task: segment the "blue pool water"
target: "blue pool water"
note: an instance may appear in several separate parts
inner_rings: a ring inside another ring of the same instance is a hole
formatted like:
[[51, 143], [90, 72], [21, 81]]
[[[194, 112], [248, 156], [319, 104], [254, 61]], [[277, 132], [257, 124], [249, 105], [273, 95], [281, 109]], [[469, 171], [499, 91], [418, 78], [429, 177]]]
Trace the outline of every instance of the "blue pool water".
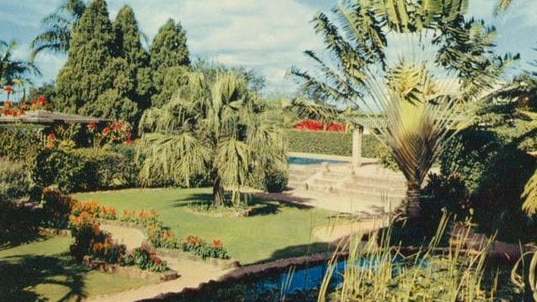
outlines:
[[288, 163], [290, 164], [305, 165], [320, 164], [324, 162], [331, 163], [348, 163], [348, 161], [340, 160], [323, 159], [317, 158], [300, 157], [294, 156], [289, 156], [288, 159]]

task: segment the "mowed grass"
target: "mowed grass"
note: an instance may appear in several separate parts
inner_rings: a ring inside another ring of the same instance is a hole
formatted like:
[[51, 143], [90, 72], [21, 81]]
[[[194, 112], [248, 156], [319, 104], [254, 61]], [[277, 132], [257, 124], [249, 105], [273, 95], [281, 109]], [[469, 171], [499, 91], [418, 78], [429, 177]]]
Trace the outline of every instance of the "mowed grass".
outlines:
[[92, 199], [96, 200], [105, 205], [114, 206], [119, 216], [123, 215], [123, 209], [156, 209], [160, 214], [160, 218], [166, 226], [170, 227], [180, 239], [190, 235], [196, 235], [210, 242], [214, 239], [221, 239], [232, 258], [238, 260], [243, 265], [263, 262], [290, 257], [305, 256], [311, 253], [328, 252], [330, 248], [329, 244], [319, 241], [312, 236], [312, 230], [317, 226], [328, 224], [337, 213], [278, 201], [253, 200], [252, 205], [255, 213], [249, 217], [211, 217], [194, 213], [187, 208], [188, 204], [197, 200], [210, 200], [210, 188], [182, 189], [171, 189], [133, 189], [114, 191], [83, 193], [76, 194], [74, 197], [81, 201]]
[[69, 255], [69, 246], [72, 242], [72, 237], [66, 237], [56, 236], [42, 239], [8, 249], [0, 250], [0, 301], [80, 301], [87, 297], [94, 297], [99, 295], [123, 291], [152, 283], [146, 280], [129, 278], [90, 270], [84, 266], [75, 262]]

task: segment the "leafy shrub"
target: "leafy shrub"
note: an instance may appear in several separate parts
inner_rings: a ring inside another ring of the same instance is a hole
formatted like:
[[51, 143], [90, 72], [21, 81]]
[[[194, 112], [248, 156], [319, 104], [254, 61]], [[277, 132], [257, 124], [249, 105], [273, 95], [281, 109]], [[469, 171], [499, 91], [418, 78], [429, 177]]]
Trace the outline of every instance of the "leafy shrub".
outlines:
[[482, 177], [486, 171], [491, 165], [498, 153], [504, 145], [502, 139], [495, 133], [491, 131], [470, 128], [459, 132], [448, 144], [439, 157], [441, 168], [441, 173], [445, 175], [459, 175], [471, 194], [478, 188]]
[[287, 172], [279, 169], [270, 169], [265, 173], [264, 184], [264, 188], [266, 191], [271, 193], [276, 192], [282, 192], [286, 188], [288, 181], [288, 176]]
[[524, 201], [522, 197], [526, 185], [533, 175], [537, 167], [536, 159], [512, 145], [506, 145], [491, 162], [484, 172], [477, 189], [471, 197], [471, 203], [475, 211], [476, 220], [482, 231], [491, 234], [497, 233], [497, 239], [505, 241], [515, 241], [528, 242], [537, 240], [537, 223], [535, 215], [529, 215], [524, 211], [522, 206]]
[[209, 258], [226, 259], [230, 258], [223, 246], [221, 240], [217, 239], [213, 240], [212, 244], [208, 243], [199, 237], [198, 236], [190, 235], [181, 244], [182, 250], [187, 252], [191, 252], [198, 256], [202, 257], [204, 259]]
[[83, 191], [114, 188], [125, 187], [135, 185], [131, 167], [132, 158], [127, 158], [119, 153], [103, 149], [80, 149], [66, 150], [51, 148], [43, 151], [37, 156], [36, 163], [33, 169], [33, 176], [37, 183], [43, 186], [49, 186], [56, 183], [63, 192]]
[[0, 247], [7, 245], [14, 245], [31, 240], [38, 235], [38, 229], [41, 213], [37, 210], [33, 208], [20, 205], [12, 202], [0, 200]]
[[112, 235], [109, 233], [102, 232], [97, 235], [94, 240], [91, 244], [90, 251], [90, 255], [94, 259], [105, 261], [112, 264], [121, 263], [125, 263], [126, 251], [126, 244], [119, 244], [113, 240]]
[[167, 270], [167, 263], [159, 258], [156, 254], [156, 250], [153, 248], [151, 248], [147, 245], [143, 244], [141, 247], [133, 249], [130, 253], [125, 256], [124, 259], [126, 265], [135, 265], [143, 270], [147, 270], [153, 272], [162, 272]]
[[43, 148], [43, 144], [39, 135], [37, 134], [36, 129], [30, 126], [10, 125], [11, 126], [0, 127], [0, 157], [5, 157], [9, 160], [14, 161], [18, 161], [27, 163], [32, 161], [35, 157]]
[[59, 189], [46, 188], [43, 190], [42, 205], [42, 216], [41, 225], [45, 227], [50, 227], [64, 229], [68, 228], [69, 224], [69, 217], [71, 213], [72, 208], [78, 201], [69, 196], [63, 195]]
[[29, 174], [24, 167], [24, 163], [20, 162], [11, 161], [4, 158], [0, 158], [0, 201], [13, 201], [30, 195], [34, 187], [30, 179]]
[[[465, 221], [471, 217], [472, 210], [470, 206], [469, 194], [464, 183], [458, 175], [451, 175], [447, 176], [430, 173], [426, 185], [423, 189], [421, 203], [423, 221], [421, 222], [425, 230], [434, 230], [439, 225], [440, 221], [446, 212], [459, 221]], [[433, 234], [428, 234], [432, 236]]]

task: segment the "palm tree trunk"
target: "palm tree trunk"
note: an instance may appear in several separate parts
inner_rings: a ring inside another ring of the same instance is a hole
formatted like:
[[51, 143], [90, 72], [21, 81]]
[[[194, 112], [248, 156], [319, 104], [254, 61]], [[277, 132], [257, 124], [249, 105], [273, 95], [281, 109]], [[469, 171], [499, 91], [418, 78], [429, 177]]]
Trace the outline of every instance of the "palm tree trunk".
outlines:
[[213, 174], [212, 179], [213, 177], [213, 193], [212, 191], [213, 199], [213, 206], [217, 207], [221, 207], [224, 206], [224, 189], [222, 183], [222, 181], [217, 169], [215, 168], [212, 173]]
[[421, 189], [419, 184], [415, 182], [409, 182], [408, 185], [406, 195], [406, 202], [405, 213], [407, 218], [410, 223], [415, 224], [420, 223], [422, 216], [420, 197], [421, 193]]

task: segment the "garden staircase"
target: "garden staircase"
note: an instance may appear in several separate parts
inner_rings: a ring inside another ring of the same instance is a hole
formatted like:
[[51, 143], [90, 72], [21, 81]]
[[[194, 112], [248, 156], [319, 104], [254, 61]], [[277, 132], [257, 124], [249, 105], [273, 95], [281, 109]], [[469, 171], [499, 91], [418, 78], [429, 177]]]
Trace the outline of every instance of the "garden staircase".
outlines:
[[289, 176], [288, 189], [294, 195], [322, 199], [323, 208], [337, 209], [338, 206], [345, 208], [345, 212], [368, 214], [384, 214], [398, 207], [405, 196], [406, 188], [406, 180], [402, 174], [384, 168], [377, 164], [375, 160], [366, 159], [363, 165], [356, 169], [352, 169], [350, 163], [327, 163], [311, 165], [289, 165]]

